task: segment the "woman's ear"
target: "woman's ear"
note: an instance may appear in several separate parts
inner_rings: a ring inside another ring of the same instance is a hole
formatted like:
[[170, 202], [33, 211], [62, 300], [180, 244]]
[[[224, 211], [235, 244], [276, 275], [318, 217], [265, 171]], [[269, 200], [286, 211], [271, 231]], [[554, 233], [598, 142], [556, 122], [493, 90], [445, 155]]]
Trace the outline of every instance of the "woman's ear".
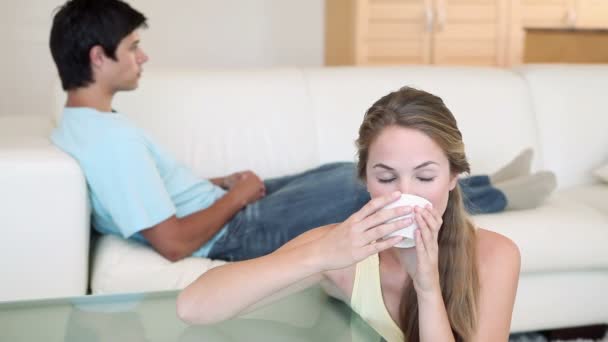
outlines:
[[453, 173], [450, 177], [449, 187], [449, 191], [453, 191], [456, 186], [458, 181], [458, 175]]

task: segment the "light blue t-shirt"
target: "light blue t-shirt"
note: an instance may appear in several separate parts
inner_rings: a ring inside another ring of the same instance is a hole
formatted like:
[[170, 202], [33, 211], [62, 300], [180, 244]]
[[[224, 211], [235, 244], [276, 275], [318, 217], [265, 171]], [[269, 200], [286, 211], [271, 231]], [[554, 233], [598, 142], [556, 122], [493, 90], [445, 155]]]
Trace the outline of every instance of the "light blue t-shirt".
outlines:
[[[62, 120], [51, 136], [53, 143], [78, 161], [84, 173], [87, 182], [92, 210], [92, 223], [94, 228], [102, 234], [113, 234], [147, 243], [140, 231], [151, 227], [173, 216], [182, 217], [211, 206], [215, 201], [224, 195], [225, 191], [207, 180], [196, 177], [188, 168], [181, 164], [152, 141], [142, 130], [138, 128], [124, 115], [117, 113], [104, 113], [90, 108], [78, 107], [64, 108]], [[214, 237], [192, 255], [206, 257], [213, 245], [228, 229], [225, 225]]]

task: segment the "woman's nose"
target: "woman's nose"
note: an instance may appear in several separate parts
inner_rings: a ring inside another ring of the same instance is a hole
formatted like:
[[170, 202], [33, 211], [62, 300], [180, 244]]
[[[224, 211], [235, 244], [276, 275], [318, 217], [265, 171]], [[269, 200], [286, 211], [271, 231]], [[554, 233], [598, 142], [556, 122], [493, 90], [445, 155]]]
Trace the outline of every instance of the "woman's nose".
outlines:
[[399, 188], [398, 190], [403, 194], [410, 194], [412, 189], [411, 190], [411, 185], [409, 181], [407, 180], [402, 180], [399, 184]]

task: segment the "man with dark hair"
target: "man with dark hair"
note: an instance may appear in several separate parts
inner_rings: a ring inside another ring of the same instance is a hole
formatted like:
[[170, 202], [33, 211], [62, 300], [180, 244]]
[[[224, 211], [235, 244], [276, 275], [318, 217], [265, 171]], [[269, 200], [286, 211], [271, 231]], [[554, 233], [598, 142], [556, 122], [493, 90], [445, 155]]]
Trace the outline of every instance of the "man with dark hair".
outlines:
[[79, 162], [87, 181], [92, 209], [92, 225], [99, 232], [133, 239], [150, 245], [167, 259], [175, 261], [190, 255], [228, 260], [240, 260], [260, 256], [271, 252], [292, 238], [311, 228], [344, 220], [369, 200], [369, 195], [356, 179], [352, 163], [329, 164], [297, 175], [263, 181], [253, 172], [246, 171], [210, 180], [199, 179], [186, 167], [177, 162], [123, 115], [112, 110], [112, 100], [116, 92], [136, 89], [143, 65], [148, 59], [139, 44], [139, 28], [147, 26], [145, 16], [121, 0], [72, 0], [65, 3], [55, 15], [50, 39], [50, 48], [64, 88], [68, 95], [61, 122], [51, 136], [53, 142]]
[[[122, 1], [84, 0], [82, 1], [72, 1], [61, 7], [54, 17], [50, 40], [51, 52], [61, 78], [63, 89], [67, 91], [86, 87], [94, 82], [93, 77], [93, 69], [99, 65], [103, 57], [115, 62], [119, 61], [117, 52], [133, 55], [130, 61], [141, 65], [148, 59], [138, 47], [139, 36], [135, 29], [147, 26], [145, 16]], [[127, 76], [132, 78], [126, 88], [117, 90], [130, 90], [136, 88], [138, 75], [131, 74]], [[122, 50], [117, 51], [120, 43], [127, 38]], [[126, 64], [122, 68], [130, 68]], [[118, 72], [126, 70], [115, 70]]]
[[[147, 26], [146, 17], [121, 0], [69, 0], [54, 15], [50, 39], [50, 48], [64, 88], [68, 95], [61, 122], [50, 138], [54, 143], [78, 161], [86, 177], [92, 209], [92, 225], [99, 232], [133, 239], [150, 245], [167, 259], [175, 261], [190, 255], [228, 260], [242, 260], [270, 253], [294, 237], [312, 228], [344, 220], [363, 206], [369, 199], [369, 194], [358, 181], [353, 163], [327, 164], [301, 174], [263, 181], [252, 171], [238, 172], [228, 176], [206, 180], [195, 177], [190, 169], [180, 164], [123, 115], [112, 110], [112, 98], [119, 91], [136, 89], [142, 72], [142, 65], [149, 59], [139, 45], [139, 29]], [[532, 151], [525, 151], [496, 174], [461, 180], [460, 184], [470, 209], [480, 213], [502, 211], [506, 208], [519, 209], [536, 206], [554, 187], [554, 178], [528, 176]]]

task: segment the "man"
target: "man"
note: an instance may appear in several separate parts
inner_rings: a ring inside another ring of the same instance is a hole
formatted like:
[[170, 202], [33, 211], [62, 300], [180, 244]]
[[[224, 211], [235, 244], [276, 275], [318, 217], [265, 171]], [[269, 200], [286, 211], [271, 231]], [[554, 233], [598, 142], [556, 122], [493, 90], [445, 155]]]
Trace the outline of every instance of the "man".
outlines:
[[167, 259], [175, 261], [191, 255], [226, 260], [240, 260], [260, 256], [271, 252], [292, 238], [311, 228], [344, 220], [370, 199], [362, 184], [357, 183], [353, 165], [349, 163], [329, 164], [297, 175], [263, 181], [253, 172], [247, 171], [209, 180], [199, 179], [186, 167], [180, 164], [123, 115], [112, 110], [112, 99], [117, 92], [136, 89], [148, 57], [140, 46], [139, 29], [147, 26], [145, 16], [121, 0], [72, 0], [66, 2], [54, 16], [50, 40], [51, 53], [68, 96], [62, 119], [51, 138], [54, 143], [78, 161], [87, 181], [92, 209], [92, 225], [99, 232], [134, 239], [148, 244]]
[[[365, 187], [357, 181], [353, 163], [328, 164], [297, 175], [263, 181], [253, 172], [247, 171], [209, 180], [199, 179], [186, 167], [180, 164], [123, 115], [112, 110], [112, 99], [118, 91], [136, 90], [147, 56], [140, 47], [139, 29], [147, 26], [145, 16], [121, 0], [72, 0], [65, 3], [54, 16], [50, 40], [51, 52], [64, 88], [69, 93], [62, 120], [52, 135], [52, 141], [78, 161], [86, 177], [92, 209], [92, 225], [98, 232], [131, 238], [150, 245], [168, 260], [176, 261], [190, 255], [228, 260], [241, 260], [260, 256], [271, 252], [294, 237], [312, 228], [344, 220], [370, 200]], [[538, 205], [555, 187], [554, 176], [542, 174], [529, 175], [532, 151], [525, 151], [494, 175], [473, 177], [460, 182], [469, 211], [479, 213], [528, 208]]]

